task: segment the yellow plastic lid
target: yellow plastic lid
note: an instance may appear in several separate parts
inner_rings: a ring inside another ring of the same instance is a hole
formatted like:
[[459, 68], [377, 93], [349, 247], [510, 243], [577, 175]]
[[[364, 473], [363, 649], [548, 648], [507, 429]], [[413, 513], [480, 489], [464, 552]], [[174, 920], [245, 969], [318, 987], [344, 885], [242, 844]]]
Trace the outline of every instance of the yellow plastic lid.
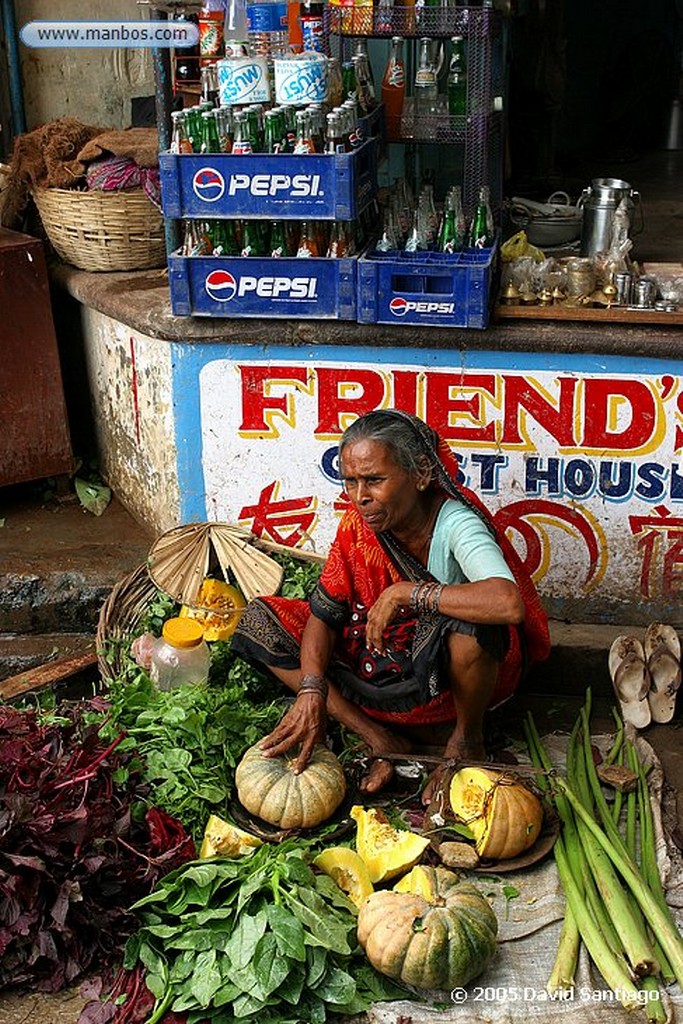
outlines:
[[203, 629], [200, 623], [193, 619], [176, 617], [167, 620], [163, 625], [162, 634], [165, 641], [177, 648], [191, 648], [196, 646], [203, 640]]

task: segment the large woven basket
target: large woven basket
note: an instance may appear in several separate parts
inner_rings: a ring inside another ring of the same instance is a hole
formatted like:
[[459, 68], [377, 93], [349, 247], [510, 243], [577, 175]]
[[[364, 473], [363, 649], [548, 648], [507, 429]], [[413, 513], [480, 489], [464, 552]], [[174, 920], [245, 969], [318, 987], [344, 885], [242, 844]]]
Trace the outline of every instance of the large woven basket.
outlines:
[[118, 271], [156, 268], [165, 265], [166, 255], [163, 217], [141, 188], [122, 191], [83, 191], [49, 188], [36, 188], [32, 194], [50, 243], [61, 258], [79, 268], [90, 271]]

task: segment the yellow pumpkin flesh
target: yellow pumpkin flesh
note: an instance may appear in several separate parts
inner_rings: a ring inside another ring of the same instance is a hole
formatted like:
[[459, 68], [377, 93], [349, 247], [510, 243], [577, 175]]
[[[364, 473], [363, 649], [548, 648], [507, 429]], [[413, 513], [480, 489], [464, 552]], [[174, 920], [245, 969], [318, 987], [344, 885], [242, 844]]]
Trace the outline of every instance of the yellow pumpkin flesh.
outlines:
[[219, 580], [207, 578], [202, 583], [197, 596], [196, 607], [182, 606], [179, 616], [196, 619], [202, 626], [204, 639], [209, 642], [228, 640], [236, 629], [241, 612], [246, 606], [245, 598], [236, 587]]
[[307, 767], [298, 775], [294, 770], [298, 750], [292, 750], [279, 757], [266, 758], [258, 743], [246, 751], [235, 772], [235, 781], [238, 798], [246, 810], [267, 822], [285, 829], [311, 828], [328, 819], [342, 802], [346, 791], [346, 782], [342, 766], [336, 756], [326, 747], [320, 744], [315, 747]]
[[359, 908], [365, 900], [374, 890], [367, 868], [359, 855], [354, 851], [345, 847], [332, 847], [325, 850], [313, 860], [313, 865], [331, 877], [339, 887], [352, 901]]
[[261, 839], [212, 814], [207, 821], [202, 844], [199, 854], [200, 860], [215, 856], [220, 856], [228, 858], [244, 856], [254, 852], [262, 843]]
[[531, 847], [536, 841], [540, 833], [543, 821], [543, 808], [539, 799], [510, 773], [474, 767], [460, 769], [454, 774], [449, 791], [451, 807], [456, 817], [467, 824], [475, 838], [477, 851], [482, 858], [499, 859], [510, 859], [519, 855]]
[[407, 830], [398, 830], [391, 825], [383, 811], [377, 808], [365, 809], [358, 805], [354, 805], [350, 812], [357, 825], [356, 850], [366, 865], [371, 881], [375, 883], [394, 878], [405, 873], [415, 865], [429, 845], [429, 839]]
[[[423, 989], [449, 990], [466, 984], [484, 970], [496, 952], [497, 918], [488, 901], [473, 885], [459, 881], [458, 875], [443, 868], [418, 866], [392, 890], [375, 892], [366, 899], [358, 914], [358, 939], [372, 965], [380, 972], [396, 980]], [[421, 891], [402, 891], [408, 885]]]

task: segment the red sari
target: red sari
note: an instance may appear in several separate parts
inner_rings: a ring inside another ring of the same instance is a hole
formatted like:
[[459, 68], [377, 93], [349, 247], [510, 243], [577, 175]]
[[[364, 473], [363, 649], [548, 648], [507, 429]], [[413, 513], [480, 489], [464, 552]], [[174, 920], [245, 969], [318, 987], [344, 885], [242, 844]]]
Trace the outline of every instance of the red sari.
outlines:
[[[249, 603], [231, 643], [234, 651], [249, 660], [266, 667], [299, 668], [301, 639], [310, 613], [323, 621], [338, 635], [328, 674], [342, 694], [375, 719], [399, 725], [428, 725], [455, 720], [455, 710], [446, 670], [446, 634], [453, 629], [476, 636], [480, 644], [497, 656], [501, 666], [490, 706], [494, 707], [511, 697], [530, 663], [546, 659], [550, 648], [547, 621], [533, 584], [513, 546], [502, 532], [495, 535], [520, 591], [527, 612], [523, 626], [481, 626], [460, 622], [436, 612], [421, 615], [404, 608], [385, 631], [387, 652], [384, 656], [368, 651], [365, 645], [366, 614], [386, 588], [399, 581], [433, 580], [427, 569], [403, 549], [392, 534], [375, 534], [352, 507], [343, 516], [319, 582], [309, 601], [276, 597], [259, 598]], [[425, 424], [409, 416], [435, 463], [434, 483], [447, 496], [467, 503], [496, 534], [489, 514], [472, 492], [455, 483], [457, 464], [446, 444]]]

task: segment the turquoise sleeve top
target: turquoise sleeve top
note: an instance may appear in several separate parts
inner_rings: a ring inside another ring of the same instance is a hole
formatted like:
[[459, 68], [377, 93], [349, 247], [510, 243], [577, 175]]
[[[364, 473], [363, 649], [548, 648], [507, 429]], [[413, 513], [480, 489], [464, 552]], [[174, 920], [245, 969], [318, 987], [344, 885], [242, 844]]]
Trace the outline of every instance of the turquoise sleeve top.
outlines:
[[453, 499], [447, 499], [439, 510], [429, 551], [428, 570], [440, 582], [450, 584], [478, 581], [494, 577], [515, 581], [496, 540], [480, 517], [473, 510], [463, 503]]

